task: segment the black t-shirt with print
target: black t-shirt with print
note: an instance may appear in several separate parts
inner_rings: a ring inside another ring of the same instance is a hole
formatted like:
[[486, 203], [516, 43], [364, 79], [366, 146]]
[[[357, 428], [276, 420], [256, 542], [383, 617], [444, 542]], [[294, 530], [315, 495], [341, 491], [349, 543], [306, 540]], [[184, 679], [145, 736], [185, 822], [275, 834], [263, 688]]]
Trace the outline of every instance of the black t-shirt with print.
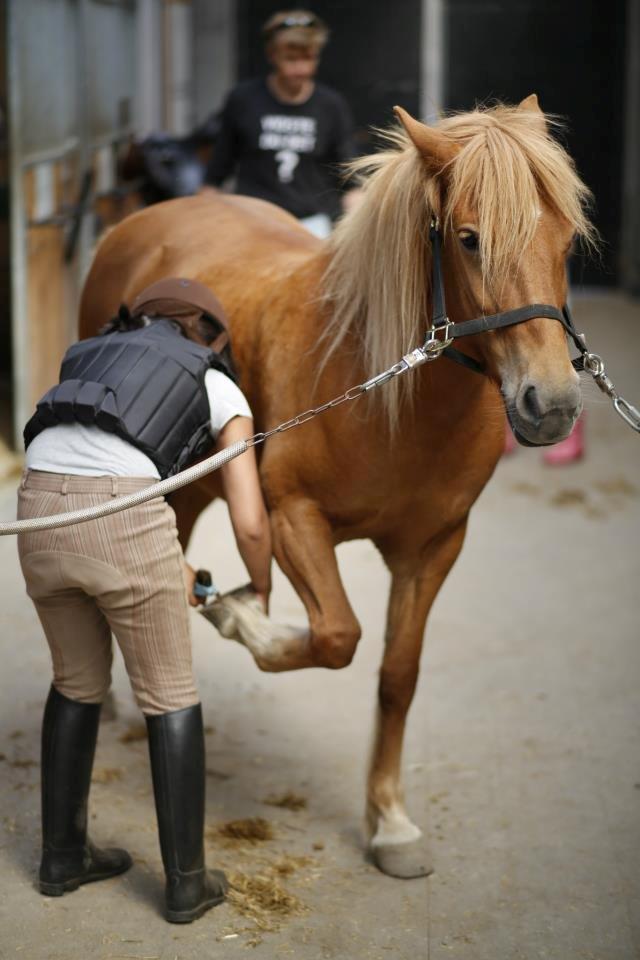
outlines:
[[337, 165], [353, 156], [351, 115], [344, 98], [337, 92], [321, 84], [315, 84], [313, 93], [304, 104], [285, 104], [275, 98], [264, 79], [253, 79], [239, 84], [229, 95], [221, 114], [221, 125], [206, 176], [206, 183], [219, 187], [232, 172], [236, 174], [236, 192], [276, 203], [300, 219], [322, 212], [334, 217], [339, 211], [339, 172]]

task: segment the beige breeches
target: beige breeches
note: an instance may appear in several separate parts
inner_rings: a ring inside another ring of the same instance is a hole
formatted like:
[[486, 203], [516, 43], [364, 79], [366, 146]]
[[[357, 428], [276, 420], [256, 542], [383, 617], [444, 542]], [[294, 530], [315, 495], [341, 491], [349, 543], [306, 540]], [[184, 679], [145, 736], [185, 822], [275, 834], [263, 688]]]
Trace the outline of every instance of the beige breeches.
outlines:
[[[21, 534], [18, 538], [19, 555], [28, 593], [34, 603], [51, 649], [55, 689], [71, 699], [92, 704], [102, 701], [111, 683], [112, 633], [119, 644], [136, 700], [144, 713], [150, 715], [181, 709], [199, 702], [193, 675], [189, 613], [183, 574], [183, 554], [177, 538], [175, 515], [164, 499], [160, 498], [108, 517], [54, 530]], [[115, 496], [140, 489], [152, 482], [147, 478], [81, 477], [27, 470], [18, 493], [18, 515], [20, 519], [53, 514], [93, 506]]]

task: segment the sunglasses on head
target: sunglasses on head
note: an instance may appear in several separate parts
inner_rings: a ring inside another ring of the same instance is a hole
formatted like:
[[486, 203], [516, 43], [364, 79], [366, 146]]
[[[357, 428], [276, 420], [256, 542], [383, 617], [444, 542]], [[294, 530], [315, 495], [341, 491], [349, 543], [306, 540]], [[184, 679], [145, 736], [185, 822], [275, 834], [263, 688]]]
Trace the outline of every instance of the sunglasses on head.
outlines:
[[296, 27], [312, 27], [318, 24], [317, 18], [313, 16], [288, 16], [273, 28], [271, 32], [275, 33], [285, 29]]

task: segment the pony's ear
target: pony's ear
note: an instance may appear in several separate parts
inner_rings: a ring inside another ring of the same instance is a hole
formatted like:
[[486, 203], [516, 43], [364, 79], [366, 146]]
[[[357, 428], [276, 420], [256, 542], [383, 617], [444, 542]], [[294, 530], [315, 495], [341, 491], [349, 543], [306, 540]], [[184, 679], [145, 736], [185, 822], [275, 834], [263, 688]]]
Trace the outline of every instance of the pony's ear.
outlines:
[[394, 106], [394, 112], [408, 135], [428, 166], [434, 173], [438, 173], [449, 163], [453, 160], [460, 150], [460, 146], [436, 128], [430, 127], [413, 118], [409, 113], [399, 106]]
[[533, 112], [542, 113], [536, 93], [532, 93], [521, 101], [518, 106], [518, 109]]
[[543, 112], [539, 104], [538, 98], [536, 94], [532, 93], [521, 101], [518, 105], [518, 110], [520, 110], [536, 115], [542, 130], [546, 133], [547, 129], [545, 117]]

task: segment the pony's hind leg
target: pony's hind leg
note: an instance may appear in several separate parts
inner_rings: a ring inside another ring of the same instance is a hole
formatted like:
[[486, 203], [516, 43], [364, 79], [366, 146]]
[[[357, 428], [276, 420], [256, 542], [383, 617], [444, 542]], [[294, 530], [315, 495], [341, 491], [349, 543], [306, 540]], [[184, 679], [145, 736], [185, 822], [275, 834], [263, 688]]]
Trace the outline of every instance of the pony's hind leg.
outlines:
[[431, 605], [462, 546], [465, 529], [465, 522], [454, 530], [440, 535], [421, 550], [407, 555], [400, 544], [378, 544], [393, 575], [388, 612], [385, 651], [380, 674], [377, 722], [368, 782], [367, 823], [370, 835], [370, 850], [376, 865], [387, 874], [406, 878], [428, 875], [432, 869], [426, 841], [421, 831], [410, 819], [405, 808], [401, 776], [402, 747], [407, 715], [416, 687], [426, 619]]
[[281, 631], [247, 633], [242, 641], [248, 648], [262, 671], [277, 672], [313, 667], [342, 668], [350, 663], [360, 636], [360, 628], [346, 596], [339, 574], [329, 523], [312, 501], [300, 496], [290, 496], [276, 504], [270, 513], [274, 551], [277, 561], [304, 603], [309, 619], [309, 630]]

